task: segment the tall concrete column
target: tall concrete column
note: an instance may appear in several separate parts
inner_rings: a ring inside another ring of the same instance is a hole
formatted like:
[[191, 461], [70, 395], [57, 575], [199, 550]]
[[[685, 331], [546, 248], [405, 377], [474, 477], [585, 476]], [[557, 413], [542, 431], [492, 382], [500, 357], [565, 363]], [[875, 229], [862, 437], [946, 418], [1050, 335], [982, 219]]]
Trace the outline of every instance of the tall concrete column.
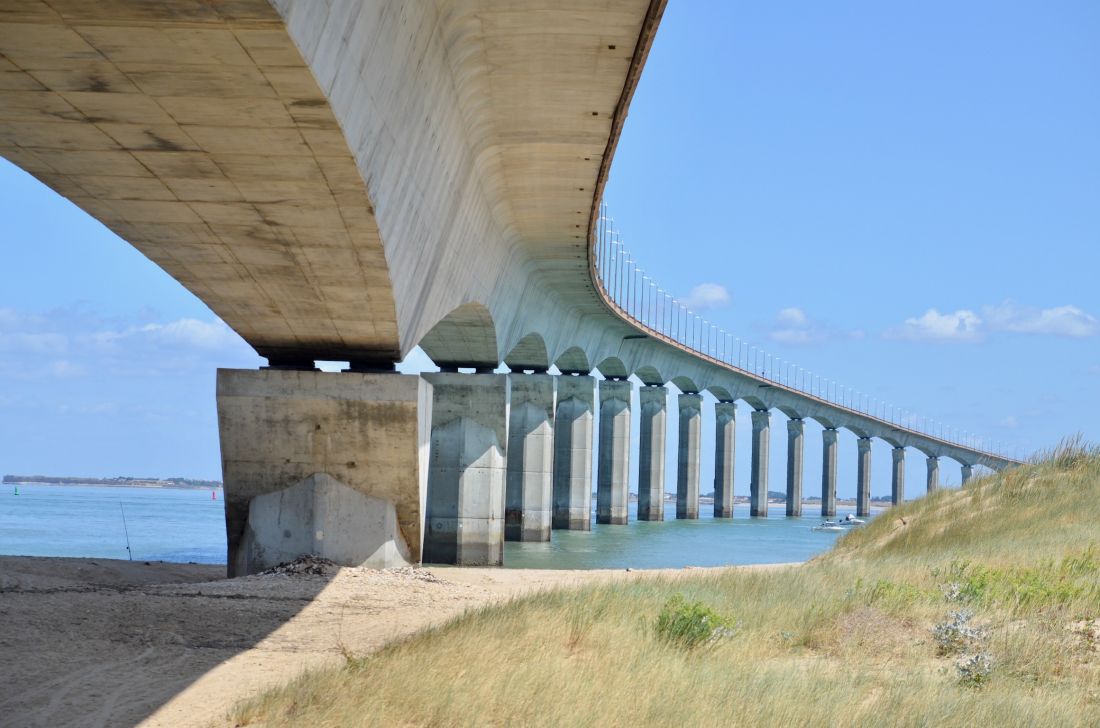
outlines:
[[603, 524], [625, 525], [628, 521], [629, 490], [630, 404], [632, 385], [628, 380], [606, 380], [599, 381], [600, 415], [599, 438], [599, 459], [597, 479], [597, 503], [596, 522]]
[[871, 467], [871, 437], [860, 437], [857, 442], [858, 453], [857, 472], [857, 496], [856, 500], [857, 516], [865, 517], [870, 515]]
[[804, 419], [790, 419], [787, 424], [788, 434], [787, 465], [786, 516], [801, 516], [802, 512], [803, 470], [804, 444]]
[[938, 457], [927, 457], [927, 493], [933, 493], [939, 489], [939, 461]]
[[728, 518], [733, 516], [734, 498], [735, 436], [736, 420], [736, 404], [732, 402], [718, 402], [715, 406], [716, 434], [715, 443], [714, 496], [714, 518]]
[[553, 441], [555, 377], [544, 373], [532, 374], [510, 374], [509, 437], [507, 452], [505, 523], [505, 541], [550, 541], [553, 486]]
[[584, 375], [563, 375], [558, 378], [554, 429], [553, 502], [552, 527], [556, 529], [591, 530], [592, 450], [592, 433], [594, 414], [594, 378]]
[[501, 565], [503, 559], [507, 426], [507, 375], [439, 373], [422, 375], [433, 386], [424, 562], [466, 565]]
[[837, 449], [837, 437], [838, 433], [835, 428], [825, 428], [823, 432], [823, 453], [821, 506], [823, 518], [836, 516]]
[[904, 502], [905, 472], [905, 447], [894, 447], [892, 450], [892, 479], [891, 488], [892, 504], [896, 506]]
[[667, 390], [665, 386], [643, 386], [639, 391], [640, 412], [638, 520], [664, 521], [664, 491], [665, 485], [667, 409]]
[[751, 416], [752, 424], [752, 440], [750, 494], [750, 515], [754, 517], [766, 517], [768, 510], [768, 476], [770, 433], [770, 410], [754, 410]]
[[973, 477], [973, 466], [964, 463], [961, 467], [961, 484], [965, 486], [968, 481]]
[[699, 508], [701, 437], [701, 410], [702, 396], [696, 393], [681, 393], [678, 398], [679, 414], [679, 430], [677, 476], [677, 503], [676, 514], [678, 519], [698, 519]]

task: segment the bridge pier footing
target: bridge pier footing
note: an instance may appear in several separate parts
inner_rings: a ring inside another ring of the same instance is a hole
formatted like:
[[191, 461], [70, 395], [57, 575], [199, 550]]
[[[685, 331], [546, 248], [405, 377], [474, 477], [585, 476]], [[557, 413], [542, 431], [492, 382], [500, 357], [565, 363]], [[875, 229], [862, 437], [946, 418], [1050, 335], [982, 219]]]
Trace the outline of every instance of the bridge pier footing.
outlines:
[[939, 490], [939, 458], [934, 456], [927, 458], [927, 485], [926, 492], [930, 494]]
[[804, 446], [804, 419], [790, 419], [787, 424], [788, 434], [787, 471], [786, 515], [790, 517], [797, 517], [802, 515], [803, 470]]
[[483, 374], [437, 373], [421, 375], [433, 387], [426, 520], [423, 558], [425, 562], [464, 565], [501, 565], [503, 558], [508, 391], [507, 375]]
[[678, 396], [679, 429], [678, 435], [677, 487], [676, 519], [698, 519], [699, 515], [700, 468], [701, 448], [701, 411], [702, 397], [698, 393], [686, 392]]
[[553, 492], [552, 528], [556, 529], [579, 530], [591, 530], [592, 450], [592, 434], [594, 411], [594, 378], [586, 375], [563, 375], [558, 378], [554, 431]]
[[856, 515], [861, 518], [870, 516], [871, 467], [871, 448], [872, 440], [868, 437], [862, 437], [857, 440], [858, 455], [857, 470], [857, 482]]
[[601, 524], [624, 525], [628, 523], [629, 492], [630, 408], [632, 385], [629, 381], [604, 379], [599, 382], [600, 415], [599, 436], [599, 461], [597, 479], [597, 495], [596, 522]]
[[638, 520], [653, 521], [664, 521], [665, 458], [667, 422], [667, 387], [650, 384], [639, 389], [640, 416], [639, 421], [639, 451]]
[[894, 506], [899, 505], [904, 502], [905, 474], [905, 447], [894, 447], [892, 450], [892, 468], [891, 499]]
[[836, 515], [837, 448], [838, 431], [834, 428], [824, 428], [823, 433], [823, 455], [822, 478], [821, 516], [829, 518]]
[[550, 541], [553, 488], [553, 439], [555, 384], [556, 377], [542, 373], [529, 374], [510, 374], [509, 436], [507, 458], [505, 519], [505, 541]]
[[715, 518], [729, 518], [733, 516], [734, 495], [735, 444], [736, 424], [736, 403], [719, 401], [715, 405], [716, 436], [715, 443], [714, 497], [713, 512]]
[[432, 386], [419, 377], [394, 374], [327, 373], [302, 370], [217, 370], [217, 402], [223, 473], [227, 539], [227, 570], [230, 577], [255, 573], [308, 553], [349, 566], [391, 567], [420, 561], [424, 496], [427, 489], [427, 422], [432, 410]]
[[770, 442], [770, 410], [754, 410], [751, 415], [752, 423], [752, 444], [750, 494], [750, 516], [755, 517], [767, 517], [768, 511], [768, 473]]

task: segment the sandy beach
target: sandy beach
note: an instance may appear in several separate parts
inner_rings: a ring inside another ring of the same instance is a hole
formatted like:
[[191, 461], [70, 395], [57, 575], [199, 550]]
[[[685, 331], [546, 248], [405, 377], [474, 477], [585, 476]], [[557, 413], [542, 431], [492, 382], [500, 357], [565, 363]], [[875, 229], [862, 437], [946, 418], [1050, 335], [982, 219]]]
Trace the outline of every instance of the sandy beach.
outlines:
[[226, 712], [237, 700], [296, 676], [302, 669], [340, 661], [344, 650], [363, 655], [397, 638], [452, 618], [466, 610], [540, 589], [614, 579], [699, 572], [694, 569], [649, 571], [512, 570], [484, 568], [433, 568], [380, 571], [350, 568], [268, 574], [226, 580], [223, 566], [116, 561], [100, 559], [0, 557], [0, 713], [6, 726], [193, 726], [226, 725]]

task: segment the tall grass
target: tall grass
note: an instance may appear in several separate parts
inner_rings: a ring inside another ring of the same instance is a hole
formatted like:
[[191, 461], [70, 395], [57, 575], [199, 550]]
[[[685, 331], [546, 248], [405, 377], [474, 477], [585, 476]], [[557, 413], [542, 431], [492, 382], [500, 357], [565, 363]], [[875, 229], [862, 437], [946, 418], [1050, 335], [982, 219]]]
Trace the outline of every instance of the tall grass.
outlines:
[[[948, 726], [1100, 725], [1100, 452], [1079, 442], [1070, 442], [1038, 461], [894, 509], [841, 539], [834, 550], [802, 566], [776, 571], [714, 571], [676, 578], [648, 577], [577, 590], [557, 590], [482, 609], [334, 669], [312, 671], [237, 708], [234, 722], [275, 726], [429, 725], [450, 726], [515, 725], [853, 725]], [[698, 602], [734, 624], [728, 636], [695, 650], [656, 634], [655, 619], [681, 596], [688, 606]], [[945, 653], [935, 635], [950, 632], [945, 623], [962, 610], [978, 636]], [[972, 680], [955, 663], [966, 658], [992, 667], [985, 678]]]

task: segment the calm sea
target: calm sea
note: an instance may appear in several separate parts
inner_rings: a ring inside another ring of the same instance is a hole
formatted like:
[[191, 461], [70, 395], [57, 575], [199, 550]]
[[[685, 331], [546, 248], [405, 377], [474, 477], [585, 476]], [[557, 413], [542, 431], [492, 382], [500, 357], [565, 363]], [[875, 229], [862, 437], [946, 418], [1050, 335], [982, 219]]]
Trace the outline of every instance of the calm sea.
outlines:
[[[150, 489], [112, 487], [20, 485], [18, 497], [9, 484], [0, 489], [0, 555], [70, 556], [127, 559], [127, 535], [134, 560], [210, 563], [224, 563], [226, 552], [222, 495], [212, 501], [210, 490]], [[820, 520], [818, 508], [807, 507], [803, 518], [786, 518], [774, 503], [768, 519], [749, 519], [747, 506], [736, 506], [734, 519], [712, 519], [709, 505], [701, 505], [701, 518], [693, 521], [671, 519], [660, 523], [635, 521], [636, 505], [632, 504], [629, 526], [594, 525], [591, 532], [554, 531], [550, 543], [506, 543], [505, 565], [515, 568], [665, 568], [802, 561], [829, 548], [840, 534], [810, 530]], [[675, 514], [675, 504], [666, 503], [666, 514]]]

